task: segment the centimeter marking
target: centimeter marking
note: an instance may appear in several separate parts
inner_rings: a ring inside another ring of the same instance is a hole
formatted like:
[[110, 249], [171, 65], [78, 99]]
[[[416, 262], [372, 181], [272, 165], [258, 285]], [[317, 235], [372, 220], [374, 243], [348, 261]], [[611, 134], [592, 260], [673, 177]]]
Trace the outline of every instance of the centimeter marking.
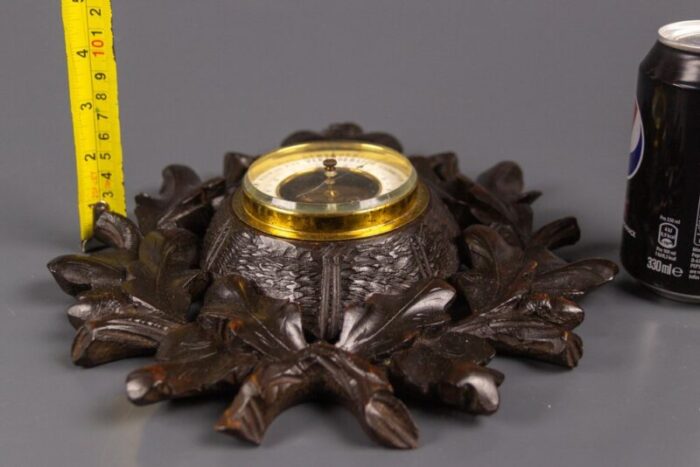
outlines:
[[126, 215], [126, 202], [123, 177], [121, 136], [119, 115], [117, 71], [112, 28], [112, 12], [110, 0], [62, 0], [62, 10], [67, 58], [71, 113], [73, 122], [78, 188], [78, 205], [81, 239], [84, 243], [93, 236], [93, 207], [98, 203], [104, 203], [115, 213]]

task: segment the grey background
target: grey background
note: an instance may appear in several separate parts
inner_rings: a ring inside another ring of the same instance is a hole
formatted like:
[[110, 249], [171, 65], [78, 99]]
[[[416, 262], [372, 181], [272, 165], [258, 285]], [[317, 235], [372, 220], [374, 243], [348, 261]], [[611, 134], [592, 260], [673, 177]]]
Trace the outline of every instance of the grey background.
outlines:
[[[232, 1], [114, 0], [120, 80], [126, 180], [130, 201], [139, 190], [157, 190], [163, 165], [185, 161], [207, 176], [217, 174], [225, 151], [265, 152], [288, 133], [299, 128], [320, 129], [333, 121], [356, 120], [368, 129], [394, 132], [412, 154], [457, 150], [463, 171], [472, 175], [505, 158], [521, 162], [529, 185], [546, 193], [536, 206], [538, 224], [569, 214], [579, 216], [584, 240], [566, 253], [572, 257], [598, 255], [616, 259], [619, 241], [636, 67], [655, 39], [656, 28], [666, 22], [700, 17], [697, 0], [479, 1]], [[423, 436], [420, 450], [396, 453], [374, 446], [341, 408], [307, 405], [291, 409], [273, 424], [261, 448], [254, 449], [210, 430], [226, 401], [201, 401], [134, 408], [124, 399], [123, 378], [139, 361], [119, 362], [87, 371], [70, 365], [69, 348], [73, 333], [62, 311], [72, 301], [54, 285], [44, 266], [48, 259], [77, 248], [75, 181], [59, 1], [2, 0], [0, 18], [0, 466], [384, 465], [657, 466], [700, 466], [700, 309], [657, 299], [636, 287], [627, 275], [584, 301], [588, 316], [580, 331], [586, 346], [585, 358], [574, 372], [500, 357], [491, 365], [506, 372], [500, 412], [486, 419], [412, 409]]]

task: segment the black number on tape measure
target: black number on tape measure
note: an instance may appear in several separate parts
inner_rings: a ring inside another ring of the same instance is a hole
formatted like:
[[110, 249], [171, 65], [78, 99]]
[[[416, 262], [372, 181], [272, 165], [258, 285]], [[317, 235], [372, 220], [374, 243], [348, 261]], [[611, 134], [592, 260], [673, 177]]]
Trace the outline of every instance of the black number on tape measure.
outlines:
[[97, 110], [96, 116], [98, 120], [103, 119], [107, 119], [110, 118], [106, 115], [102, 114], [98, 111]]
[[81, 110], [88, 110], [92, 109], [93, 106], [91, 102], [88, 102], [81, 104], [80, 107]]
[[102, 14], [101, 8], [90, 8], [89, 12], [90, 16], [101, 16]]
[[98, 72], [94, 74], [94, 78], [97, 80], [105, 80], [107, 77], [108, 76], [104, 73], [102, 72]]
[[98, 138], [101, 140], [108, 140], [110, 139], [110, 135], [108, 132], [98, 133]]
[[110, 180], [112, 175], [110, 172], [105, 172], [100, 175], [107, 180]]
[[96, 160], [96, 155], [93, 153], [89, 153], [84, 155], [84, 160], [87, 162]]
[[88, 50], [86, 49], [82, 49], [84, 50], [77, 51], [76, 54], [81, 57], [83, 58], [87, 58], [88, 52]]
[[107, 98], [107, 94], [105, 93], [96, 93], [95, 96], [96, 99], [99, 100], [106, 100]]
[[103, 160], [110, 160], [111, 158], [111, 154], [109, 153], [101, 153], [100, 155], [100, 159]]
[[82, 3], [85, 1], [83, 0], [72, 0], [73, 3]]
[[97, 30], [93, 30], [89, 32], [94, 36], [98, 35], [102, 35], [103, 33], [103, 31]]

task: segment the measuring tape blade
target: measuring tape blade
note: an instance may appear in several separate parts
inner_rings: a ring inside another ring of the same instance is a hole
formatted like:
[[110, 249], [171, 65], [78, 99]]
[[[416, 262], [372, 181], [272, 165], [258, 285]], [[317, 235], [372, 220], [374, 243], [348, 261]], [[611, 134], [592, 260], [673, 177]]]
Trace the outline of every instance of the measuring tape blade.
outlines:
[[62, 9], [68, 69], [68, 77], [76, 159], [78, 191], [78, 205], [81, 239], [84, 245], [93, 235], [93, 208], [100, 203], [106, 204], [110, 211], [126, 216], [126, 202], [123, 178], [122, 153], [118, 97], [117, 70], [112, 29], [112, 12], [110, 0], [62, 0]]

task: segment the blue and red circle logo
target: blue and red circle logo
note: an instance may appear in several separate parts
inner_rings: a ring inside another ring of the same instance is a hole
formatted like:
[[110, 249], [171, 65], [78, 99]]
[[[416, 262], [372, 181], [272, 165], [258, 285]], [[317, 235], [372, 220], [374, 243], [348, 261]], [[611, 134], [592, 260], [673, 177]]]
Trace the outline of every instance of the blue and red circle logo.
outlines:
[[637, 172], [641, 166], [644, 154], [645, 145], [644, 128], [642, 119], [637, 102], [635, 102], [633, 125], [630, 146], [630, 154], [628, 170], [628, 179], [631, 179]]

